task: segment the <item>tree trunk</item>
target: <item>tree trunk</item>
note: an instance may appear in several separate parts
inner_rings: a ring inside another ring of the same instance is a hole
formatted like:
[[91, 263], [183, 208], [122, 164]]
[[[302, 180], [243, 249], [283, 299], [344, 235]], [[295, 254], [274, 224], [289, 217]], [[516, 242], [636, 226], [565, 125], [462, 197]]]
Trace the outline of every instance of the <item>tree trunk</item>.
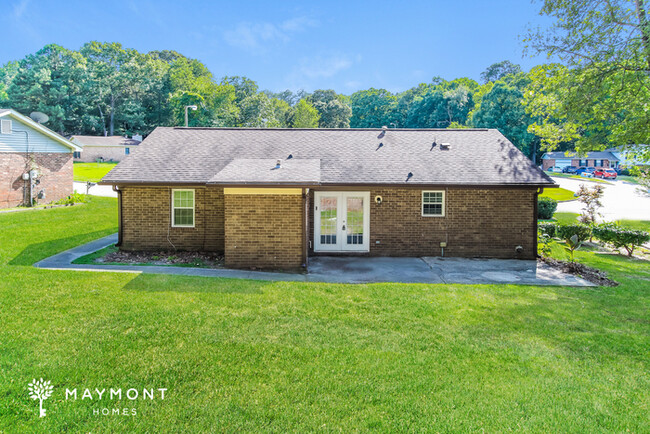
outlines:
[[114, 96], [115, 95], [111, 94], [111, 104], [110, 123], [109, 128], [110, 136], [113, 136], [114, 132], [114, 119], [115, 103]]
[[102, 123], [103, 133], [104, 131], [104, 136], [107, 136], [106, 124], [104, 115], [100, 104], [97, 105], [98, 107]]
[[648, 23], [646, 15], [644, 0], [635, 0], [636, 9], [637, 15], [639, 22], [639, 26], [641, 33], [641, 38], [644, 49], [646, 59], [645, 59], [648, 66], [648, 70], [650, 73], [650, 23]]

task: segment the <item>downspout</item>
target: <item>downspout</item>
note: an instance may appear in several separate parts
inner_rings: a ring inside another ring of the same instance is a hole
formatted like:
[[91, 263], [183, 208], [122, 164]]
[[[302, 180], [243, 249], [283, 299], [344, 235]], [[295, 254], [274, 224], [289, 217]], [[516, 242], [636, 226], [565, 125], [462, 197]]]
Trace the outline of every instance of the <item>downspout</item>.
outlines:
[[115, 245], [119, 248], [122, 244], [123, 236], [123, 230], [122, 207], [122, 191], [115, 185], [112, 186], [113, 191], [117, 192], [118, 204], [118, 241]]
[[533, 241], [534, 251], [533, 253], [534, 257], [537, 257], [538, 233], [538, 196], [543, 193], [544, 189], [545, 188], [541, 187], [536, 190], [534, 197], [534, 203], [533, 226]]
[[307, 270], [309, 265], [308, 252], [308, 244], [309, 222], [309, 188], [303, 188], [303, 204], [304, 202], [303, 211], [303, 256], [304, 260], [303, 262], [305, 270]]
[[[26, 165], [26, 169], [30, 161], [29, 154], [29, 135], [27, 130], [15, 130], [18, 132], [22, 132], [25, 134], [26, 146], [25, 153]], [[28, 178], [29, 186], [29, 206], [31, 207], [33, 206], [32, 193], [31, 167], [30, 166], [28, 171], [29, 175], [29, 180]]]

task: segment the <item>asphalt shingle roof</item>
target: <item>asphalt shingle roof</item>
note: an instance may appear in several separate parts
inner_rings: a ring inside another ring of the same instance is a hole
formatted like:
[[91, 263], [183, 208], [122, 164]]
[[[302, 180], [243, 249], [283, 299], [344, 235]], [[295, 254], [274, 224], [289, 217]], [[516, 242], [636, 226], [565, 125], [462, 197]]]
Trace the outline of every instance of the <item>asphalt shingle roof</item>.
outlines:
[[[217, 183], [276, 182], [270, 177], [255, 172], [281, 158], [285, 167], [304, 168], [298, 179], [316, 174], [311, 169], [314, 160], [320, 160], [320, 184], [343, 184], [504, 185], [552, 185], [553, 181], [538, 168], [496, 129], [431, 130], [388, 129], [385, 133], [380, 129], [262, 129], [157, 127], [140, 145], [138, 152], [120, 162], [102, 181], [111, 184], [146, 183], [169, 184], [204, 184], [212, 181]], [[246, 160], [257, 160], [261, 166], [247, 166]], [[448, 150], [441, 149], [442, 142], [451, 144]]]
[[227, 165], [212, 178], [208, 183], [217, 183], [234, 184], [238, 183], [255, 184], [315, 184], [320, 183], [321, 178], [320, 173], [320, 160], [316, 159], [295, 159], [281, 160], [281, 167], [277, 167], [277, 159], [235, 159]]
[[559, 151], [557, 152], [553, 152], [545, 153], [542, 158], [545, 159], [564, 159], [569, 158], [592, 159], [606, 159], [614, 161], [618, 161], [620, 160], [609, 151], [602, 151], [588, 152], [585, 154], [580, 156], [573, 152], [569, 152]]

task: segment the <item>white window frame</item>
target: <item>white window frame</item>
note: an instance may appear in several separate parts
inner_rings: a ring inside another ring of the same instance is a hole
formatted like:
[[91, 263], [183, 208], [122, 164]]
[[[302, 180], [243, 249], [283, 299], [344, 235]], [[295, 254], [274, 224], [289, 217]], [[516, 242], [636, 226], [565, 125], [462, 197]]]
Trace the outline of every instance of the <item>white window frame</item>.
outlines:
[[[195, 228], [195, 216], [196, 198], [196, 194], [194, 189], [172, 189], [171, 198], [171, 227], [188, 228]], [[192, 211], [192, 225], [179, 225], [175, 224], [174, 213], [175, 209], [191, 209], [188, 207], [175, 207], [174, 200], [174, 196], [175, 192], [183, 192], [188, 191], [192, 192], [193, 196], [193, 206], [191, 207]]]
[[[443, 190], [423, 190], [421, 196], [421, 217], [445, 217], [446, 213], [446, 192]], [[441, 214], [425, 214], [424, 209], [425, 202], [424, 201], [424, 197], [425, 193], [442, 193]]]

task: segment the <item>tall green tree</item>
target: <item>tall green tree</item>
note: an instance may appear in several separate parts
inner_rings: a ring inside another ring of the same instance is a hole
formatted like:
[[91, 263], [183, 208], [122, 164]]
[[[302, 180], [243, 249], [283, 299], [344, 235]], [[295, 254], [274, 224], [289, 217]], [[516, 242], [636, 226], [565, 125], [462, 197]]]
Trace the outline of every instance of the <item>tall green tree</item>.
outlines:
[[370, 89], [356, 92], [350, 97], [352, 116], [350, 122], [350, 127], [355, 128], [380, 128], [383, 126], [390, 126], [393, 116], [393, 109], [397, 101], [396, 96], [387, 90], [371, 88]]
[[317, 128], [319, 124], [319, 120], [320, 116], [317, 109], [304, 99], [302, 99], [294, 106], [291, 121], [292, 128]]
[[500, 62], [492, 64], [481, 74], [481, 78], [484, 83], [493, 82], [500, 80], [506, 76], [511, 75], [515, 75], [522, 72], [520, 65], [511, 62], [506, 60]]
[[335, 90], [315, 90], [308, 98], [308, 100], [318, 112], [319, 118], [318, 127], [323, 128], [349, 128], [352, 111], [345, 97], [336, 93]]
[[650, 23], [648, 19], [648, 7], [645, 0], [543, 0], [540, 13], [551, 18], [553, 23], [546, 29], [530, 31], [525, 40], [533, 54], [544, 53], [559, 59], [566, 68], [552, 67], [537, 75], [538, 81], [532, 89], [538, 93], [529, 97], [529, 101], [537, 108], [544, 107], [543, 119], [535, 128], [536, 134], [541, 134], [545, 145], [550, 148], [562, 140], [574, 140], [577, 150], [585, 150], [650, 141], [650, 114], [645, 106], [650, 96]]

